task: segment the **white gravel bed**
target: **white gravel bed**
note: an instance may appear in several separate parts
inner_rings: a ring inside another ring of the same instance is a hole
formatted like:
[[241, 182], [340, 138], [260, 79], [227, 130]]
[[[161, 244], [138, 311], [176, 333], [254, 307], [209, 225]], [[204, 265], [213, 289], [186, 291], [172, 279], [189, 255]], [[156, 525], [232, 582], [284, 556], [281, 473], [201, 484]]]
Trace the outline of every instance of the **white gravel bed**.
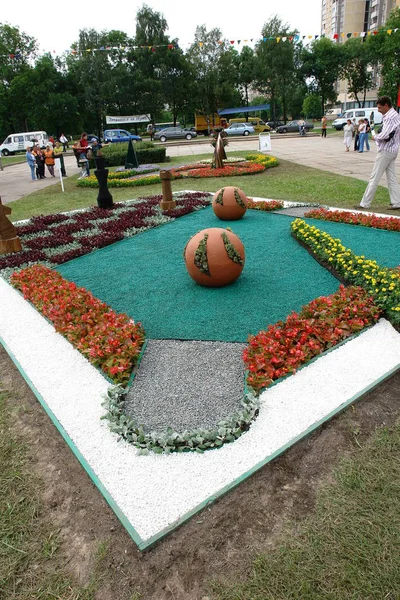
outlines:
[[65, 340], [12, 288], [0, 277], [0, 298], [2, 314], [0, 325], [0, 335], [38, 392], [141, 539], [140, 547], [144, 547], [149, 539], [176, 523], [181, 517], [252, 469], [257, 468], [284, 447], [291, 444], [306, 431], [399, 364], [400, 348], [400, 336], [387, 321], [383, 320], [357, 338], [334, 350], [262, 394], [260, 414], [248, 432], [232, 444], [201, 454], [194, 453], [139, 456], [135, 448], [124, 442], [118, 442], [116, 436], [108, 431], [106, 422], [99, 418], [105, 413], [100, 403], [108, 385], [101, 375]]

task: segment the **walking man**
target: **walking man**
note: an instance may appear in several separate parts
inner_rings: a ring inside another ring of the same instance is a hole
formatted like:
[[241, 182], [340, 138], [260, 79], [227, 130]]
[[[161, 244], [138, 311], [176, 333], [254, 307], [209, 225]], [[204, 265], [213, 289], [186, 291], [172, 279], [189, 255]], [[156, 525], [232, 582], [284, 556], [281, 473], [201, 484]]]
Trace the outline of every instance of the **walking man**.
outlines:
[[368, 185], [361, 201], [360, 205], [354, 208], [368, 209], [370, 206], [376, 192], [378, 184], [384, 172], [386, 175], [391, 205], [389, 208], [393, 210], [400, 210], [400, 189], [396, 177], [395, 164], [400, 144], [400, 115], [393, 109], [391, 99], [387, 96], [383, 96], [377, 99], [378, 110], [383, 116], [383, 124], [381, 133], [372, 136], [377, 144], [377, 155], [369, 181]]

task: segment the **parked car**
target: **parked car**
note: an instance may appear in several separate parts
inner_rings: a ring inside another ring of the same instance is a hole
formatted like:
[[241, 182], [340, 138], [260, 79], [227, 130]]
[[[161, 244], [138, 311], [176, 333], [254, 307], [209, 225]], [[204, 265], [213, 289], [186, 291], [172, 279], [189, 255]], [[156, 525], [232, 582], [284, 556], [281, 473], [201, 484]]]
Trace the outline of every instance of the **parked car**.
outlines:
[[[279, 133], [295, 132], [299, 133], [299, 120], [293, 120], [284, 125], [277, 127], [276, 131]], [[304, 123], [304, 128], [305, 132], [308, 132], [309, 130], [314, 128], [314, 124], [306, 121]]]
[[284, 126], [284, 122], [279, 120], [275, 120], [277, 121], [267, 121], [266, 123], [271, 129], [276, 130], [276, 128], [280, 126]]
[[184, 129], [180, 127], [169, 127], [155, 133], [154, 136], [154, 140], [159, 140], [162, 142], [173, 139], [184, 139], [191, 140], [192, 138], [198, 136], [196, 132], [190, 129]]
[[[131, 139], [133, 142], [142, 141], [142, 139], [140, 136], [132, 134], [125, 130], [121, 129], [110, 129], [104, 131], [104, 142], [106, 143], [129, 142]], [[88, 139], [92, 139], [89, 136]]]
[[253, 126], [246, 123], [234, 123], [225, 129], [225, 133], [229, 136], [230, 135], [240, 135], [247, 136], [255, 133], [255, 130]]

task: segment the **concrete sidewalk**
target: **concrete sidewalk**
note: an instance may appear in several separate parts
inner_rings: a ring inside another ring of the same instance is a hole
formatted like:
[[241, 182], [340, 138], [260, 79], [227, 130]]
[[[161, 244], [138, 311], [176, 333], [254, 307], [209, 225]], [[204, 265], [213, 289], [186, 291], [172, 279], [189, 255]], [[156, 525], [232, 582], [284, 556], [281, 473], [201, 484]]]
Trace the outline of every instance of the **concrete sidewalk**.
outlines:
[[[3, 171], [0, 171], [0, 195], [3, 204], [7, 204], [32, 193], [40, 189], [53, 185], [58, 185], [61, 194], [61, 183], [58, 175], [52, 179], [46, 168], [46, 179], [31, 182], [30, 170], [26, 162], [6, 166]], [[69, 177], [77, 174], [81, 171], [77, 168], [75, 156], [71, 155], [64, 155], [64, 160], [66, 172]]]
[[[356, 178], [368, 182], [376, 155], [376, 144], [370, 141], [370, 152], [363, 151], [363, 156], [351, 150], [348, 154], [345, 150], [342, 137], [329, 137], [329, 131], [327, 138], [317, 137], [292, 137], [288, 138], [284, 135], [273, 137], [271, 141], [272, 148], [270, 154], [278, 158], [337, 174]], [[180, 146], [169, 147], [167, 151], [169, 156], [178, 156], [187, 157], [191, 155], [202, 153], [212, 154], [213, 150], [211, 144], [199, 146], [195, 144], [184, 144]], [[254, 139], [230, 140], [226, 151], [241, 151], [246, 152], [258, 150], [258, 141]], [[396, 161], [397, 177], [400, 181], [400, 161]], [[382, 177], [380, 185], [387, 187], [386, 177]], [[323, 185], [323, 178], [320, 183]]]

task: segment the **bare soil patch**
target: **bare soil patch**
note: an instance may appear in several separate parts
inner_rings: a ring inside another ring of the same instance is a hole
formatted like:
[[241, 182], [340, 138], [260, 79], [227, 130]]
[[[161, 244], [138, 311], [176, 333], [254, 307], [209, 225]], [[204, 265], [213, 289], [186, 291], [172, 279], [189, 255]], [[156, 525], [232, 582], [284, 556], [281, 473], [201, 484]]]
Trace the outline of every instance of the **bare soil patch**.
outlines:
[[102, 566], [101, 584], [94, 598], [98, 600], [123, 600], [138, 591], [144, 600], [201, 600], [210, 595], [208, 581], [244, 577], [256, 553], [267, 551], [278, 542], [288, 519], [292, 520], [294, 526], [313, 511], [319, 486], [330, 479], [332, 471], [342, 457], [356, 450], [379, 427], [392, 424], [400, 417], [400, 371], [358, 402], [261, 470], [234, 490], [160, 542], [152, 549], [144, 553], [139, 552], [135, 545], [62, 439], [4, 350], [0, 348], [1, 387], [11, 392], [11, 405], [19, 412], [13, 426], [28, 445], [32, 467], [42, 480], [45, 509], [40, 518], [52, 521], [59, 534], [62, 549], [53, 557], [54, 570], [65, 569], [83, 585], [90, 581], [99, 544], [108, 543]]

